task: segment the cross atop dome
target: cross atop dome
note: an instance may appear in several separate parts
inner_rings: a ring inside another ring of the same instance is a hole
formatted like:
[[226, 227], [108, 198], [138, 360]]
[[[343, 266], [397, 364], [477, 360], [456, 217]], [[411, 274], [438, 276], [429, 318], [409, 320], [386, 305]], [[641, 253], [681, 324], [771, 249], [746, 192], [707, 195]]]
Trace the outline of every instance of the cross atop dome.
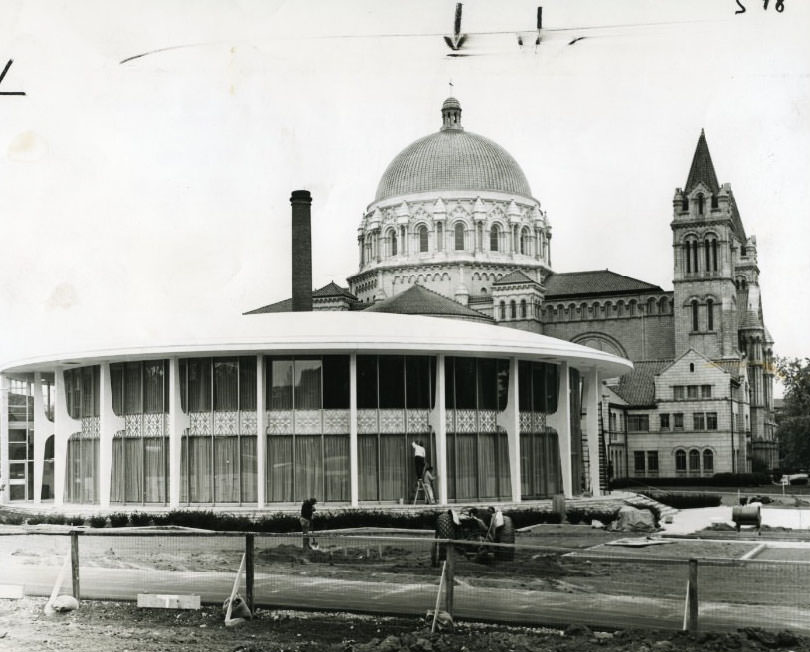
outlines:
[[441, 110], [443, 123], [442, 124], [441, 131], [450, 130], [463, 130], [461, 123], [461, 108], [460, 103], [455, 97], [448, 97], [444, 102]]

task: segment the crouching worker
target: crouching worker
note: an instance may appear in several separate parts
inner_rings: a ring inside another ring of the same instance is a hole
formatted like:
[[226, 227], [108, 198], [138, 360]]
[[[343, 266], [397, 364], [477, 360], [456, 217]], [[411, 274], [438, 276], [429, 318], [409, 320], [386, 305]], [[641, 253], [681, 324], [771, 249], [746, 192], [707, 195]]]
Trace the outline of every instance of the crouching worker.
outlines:
[[313, 497], [303, 501], [299, 520], [302, 528], [303, 538], [303, 549], [312, 549], [311, 538], [309, 535], [312, 528], [312, 521], [316, 502], [318, 501]]
[[500, 531], [504, 525], [504, 518], [502, 512], [494, 506], [490, 506], [488, 509], [489, 516], [488, 523], [488, 537], [494, 541], [500, 541]]
[[435, 477], [432, 472], [434, 468], [429, 464], [425, 469], [422, 479], [425, 492], [426, 502], [430, 505], [435, 503], [433, 484]]

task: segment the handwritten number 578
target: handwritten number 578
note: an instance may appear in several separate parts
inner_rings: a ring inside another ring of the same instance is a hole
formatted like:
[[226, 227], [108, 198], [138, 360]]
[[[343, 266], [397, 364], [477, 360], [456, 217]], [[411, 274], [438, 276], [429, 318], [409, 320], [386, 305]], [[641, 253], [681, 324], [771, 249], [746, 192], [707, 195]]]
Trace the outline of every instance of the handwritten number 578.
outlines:
[[[735, 11], [735, 15], [736, 14], [746, 13], [746, 7], [743, 5], [742, 0], [734, 0], [739, 8], [739, 10]], [[775, 4], [774, 6], [777, 12], [782, 13], [784, 10], [784, 0], [776, 0]], [[763, 10], [767, 10], [770, 2], [770, 0], [763, 0]]]

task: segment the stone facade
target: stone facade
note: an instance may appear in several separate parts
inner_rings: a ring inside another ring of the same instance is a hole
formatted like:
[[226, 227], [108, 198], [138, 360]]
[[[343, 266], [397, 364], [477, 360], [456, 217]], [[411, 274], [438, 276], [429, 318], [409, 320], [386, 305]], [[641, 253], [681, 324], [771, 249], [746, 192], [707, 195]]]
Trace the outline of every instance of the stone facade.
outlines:
[[[374, 201], [367, 207], [358, 230], [359, 266], [340, 302], [354, 309], [387, 300], [418, 284], [511, 328], [536, 332], [588, 346], [634, 360], [637, 369], [604, 389], [602, 423], [606, 456], [615, 475], [686, 475], [774, 468], [778, 464], [773, 413], [773, 341], [763, 323], [756, 238], [746, 234], [730, 184], [719, 184], [703, 132], [700, 136], [684, 188], [676, 188], [672, 203], [673, 291], [607, 270], [558, 274], [552, 269], [550, 220], [514, 159], [495, 143], [462, 130], [460, 103], [451, 97], [442, 108], [442, 130], [413, 143], [396, 157], [383, 176]], [[711, 386], [711, 398], [673, 403], [670, 387]], [[683, 426], [660, 432], [661, 418], [674, 420], [673, 414], [683, 414]], [[628, 422], [636, 426], [646, 415], [650, 430], [627, 430]], [[699, 429], [701, 415], [712, 414], [712, 428]], [[315, 309], [334, 309], [330, 303], [316, 301]], [[697, 368], [681, 379], [685, 363]]]

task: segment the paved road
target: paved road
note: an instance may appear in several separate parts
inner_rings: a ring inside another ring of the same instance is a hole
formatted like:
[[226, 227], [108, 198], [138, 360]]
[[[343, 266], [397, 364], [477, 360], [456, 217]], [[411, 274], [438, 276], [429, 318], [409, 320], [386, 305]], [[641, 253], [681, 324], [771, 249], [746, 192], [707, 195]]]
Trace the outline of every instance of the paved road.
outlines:
[[[684, 603], [674, 599], [582, 593], [471, 587], [463, 584], [455, 588], [455, 613], [459, 618], [529, 624], [561, 624], [578, 623], [607, 627], [643, 627], [681, 629]], [[265, 607], [338, 610], [407, 615], [421, 615], [434, 604], [437, 585], [345, 580], [314, 576], [311, 568], [305, 574], [256, 574], [254, 588], [256, 604]], [[204, 603], [220, 603], [229, 593], [235, 577], [231, 574], [212, 572], [179, 572], [87, 567], [81, 571], [81, 595], [89, 599], [134, 600], [137, 593], [198, 593]], [[712, 630], [731, 629], [758, 624], [774, 629], [786, 628], [810, 635], [810, 610], [790, 607], [745, 605], [701, 601], [700, 606], [700, 626]], [[48, 596], [59, 568], [9, 564], [2, 572], [2, 582], [8, 584], [24, 584], [27, 595]], [[68, 575], [63, 592], [69, 592], [70, 580]]]

